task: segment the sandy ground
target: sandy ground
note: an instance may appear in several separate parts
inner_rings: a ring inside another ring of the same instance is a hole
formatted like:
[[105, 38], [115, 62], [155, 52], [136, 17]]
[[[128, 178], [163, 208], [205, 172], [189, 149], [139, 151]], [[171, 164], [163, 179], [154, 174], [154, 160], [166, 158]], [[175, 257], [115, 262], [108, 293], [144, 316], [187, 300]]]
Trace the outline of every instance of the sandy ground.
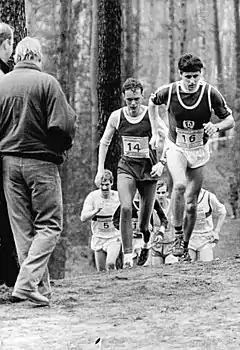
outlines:
[[[53, 282], [53, 295], [50, 307], [36, 307], [29, 302], [10, 304], [8, 300], [11, 291], [5, 287], [0, 287], [0, 350], [15, 349], [59, 349], [63, 350], [72, 349], [165, 349], [240, 349], [240, 258], [227, 258], [226, 247], [228, 243], [228, 254], [240, 251], [239, 240], [239, 223], [238, 219], [225, 234], [219, 247], [220, 260], [209, 263], [195, 263], [168, 265], [159, 268], [147, 267], [138, 267], [128, 271], [119, 271], [108, 273], [92, 273]], [[100, 338], [98, 344], [94, 343]]]

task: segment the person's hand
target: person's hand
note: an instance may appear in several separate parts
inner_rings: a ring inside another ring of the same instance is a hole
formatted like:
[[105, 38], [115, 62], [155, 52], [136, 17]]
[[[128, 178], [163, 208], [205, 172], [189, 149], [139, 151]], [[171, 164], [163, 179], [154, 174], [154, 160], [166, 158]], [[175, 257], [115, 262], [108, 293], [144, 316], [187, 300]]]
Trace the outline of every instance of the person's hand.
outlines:
[[95, 185], [99, 188], [100, 188], [101, 180], [104, 174], [104, 170], [100, 171], [98, 170], [96, 175], [95, 177], [95, 181], [94, 179]]
[[152, 246], [157, 246], [161, 244], [163, 240], [164, 233], [160, 231], [158, 231], [154, 233]]
[[161, 176], [163, 172], [164, 166], [161, 162], [159, 162], [153, 166], [150, 174], [152, 177], [159, 176], [159, 177]]
[[204, 123], [203, 125], [205, 133], [209, 136], [211, 137], [212, 136], [217, 132], [218, 132], [218, 128], [217, 125], [212, 123], [213, 122], [207, 122], [209, 123]]
[[162, 139], [158, 133], [154, 134], [153, 134], [151, 138], [149, 143], [152, 149], [155, 149], [160, 148], [163, 142]]
[[97, 212], [97, 213], [101, 211], [102, 210], [104, 206], [104, 202], [103, 201], [99, 201], [96, 206]]
[[219, 233], [215, 231], [213, 231], [213, 235], [211, 241], [211, 243], [218, 243], [219, 239]]

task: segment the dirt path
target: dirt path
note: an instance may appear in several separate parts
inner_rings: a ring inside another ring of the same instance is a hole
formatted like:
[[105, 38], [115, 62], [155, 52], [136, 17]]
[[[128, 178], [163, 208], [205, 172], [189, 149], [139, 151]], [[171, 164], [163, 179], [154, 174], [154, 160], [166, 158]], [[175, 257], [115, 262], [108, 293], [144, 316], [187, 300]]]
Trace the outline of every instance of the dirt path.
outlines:
[[[50, 308], [39, 308], [28, 302], [12, 305], [7, 300], [12, 291], [0, 285], [0, 350], [46, 350], [57, 349], [64, 350], [73, 349], [77, 350], [100, 349], [116, 349], [139, 350], [198, 349], [207, 350], [240, 349], [240, 259], [228, 258], [240, 252], [240, 220], [227, 220], [223, 230], [218, 248], [218, 254], [222, 260], [211, 263], [178, 264], [165, 266], [158, 268], [148, 267], [102, 274], [94, 273], [82, 275], [78, 277], [54, 282], [52, 303]], [[78, 260], [75, 270], [81, 270], [81, 265]], [[94, 344], [99, 337], [103, 343]]]
[[223, 261], [216, 261], [210, 264], [181, 264], [156, 268], [149, 267], [139, 268], [129, 271], [114, 272], [110, 274], [94, 274], [69, 280], [59, 281], [54, 282], [54, 294], [51, 307], [45, 308], [33, 307], [31, 303], [25, 302], [20, 304], [10, 305], [7, 301], [7, 291], [1, 288], [0, 328], [1, 350], [14, 349], [64, 349], [96, 349], [100, 347], [94, 343], [98, 337], [102, 339], [102, 349], [236, 349], [240, 348], [240, 259], [227, 259]]

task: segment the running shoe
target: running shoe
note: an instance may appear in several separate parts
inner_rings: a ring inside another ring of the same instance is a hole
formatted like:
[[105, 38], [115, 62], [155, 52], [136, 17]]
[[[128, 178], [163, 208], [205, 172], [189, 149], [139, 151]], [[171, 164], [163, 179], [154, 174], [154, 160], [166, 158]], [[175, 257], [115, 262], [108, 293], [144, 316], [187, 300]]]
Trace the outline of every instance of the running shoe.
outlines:
[[179, 259], [180, 262], [191, 262], [192, 260], [189, 253], [188, 249], [184, 251], [184, 253]]
[[147, 248], [141, 248], [141, 251], [137, 261], [137, 265], [139, 266], [143, 266], [146, 262], [148, 258], [149, 253], [149, 249]]
[[123, 269], [131, 269], [133, 267], [133, 263], [132, 263], [128, 261], [126, 262], [124, 262], [123, 267]]
[[127, 255], [124, 255], [123, 262], [123, 267], [121, 268], [126, 269], [131, 269], [133, 266], [133, 258], [131, 253], [130, 257], [127, 253]]
[[175, 234], [175, 240], [173, 244], [172, 250], [172, 254], [177, 257], [181, 257], [184, 253], [184, 248], [183, 233], [177, 233], [179, 234]]

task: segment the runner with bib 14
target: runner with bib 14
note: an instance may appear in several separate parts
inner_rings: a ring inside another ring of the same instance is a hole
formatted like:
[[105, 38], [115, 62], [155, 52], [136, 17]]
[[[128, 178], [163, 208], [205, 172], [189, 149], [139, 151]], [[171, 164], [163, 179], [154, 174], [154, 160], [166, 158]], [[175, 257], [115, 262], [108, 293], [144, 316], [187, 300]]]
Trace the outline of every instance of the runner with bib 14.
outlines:
[[[109, 118], [106, 128], [100, 142], [98, 162], [98, 170], [95, 179], [96, 186], [99, 186], [101, 177], [104, 171], [104, 165], [109, 145], [114, 134], [117, 130], [120, 137], [121, 143], [121, 157], [118, 164], [117, 177], [117, 183], [119, 198], [121, 204], [120, 223], [120, 227], [124, 257], [124, 261], [123, 268], [131, 268], [133, 265], [133, 251], [132, 204], [136, 191], [138, 188], [140, 199], [139, 229], [143, 237], [142, 247], [138, 261], [138, 265], [142, 266], [147, 261], [150, 245], [150, 236], [149, 225], [155, 199], [155, 194], [157, 181], [163, 170], [163, 164], [157, 161], [157, 152], [153, 149], [149, 143], [152, 136], [152, 127], [149, 119], [148, 110], [148, 106], [142, 105], [143, 97], [143, 86], [137, 79], [129, 78], [124, 83], [122, 89], [123, 96], [126, 106], [117, 110], [113, 111]], [[158, 116], [157, 125], [162, 137], [166, 137], [166, 127], [161, 119]]]

